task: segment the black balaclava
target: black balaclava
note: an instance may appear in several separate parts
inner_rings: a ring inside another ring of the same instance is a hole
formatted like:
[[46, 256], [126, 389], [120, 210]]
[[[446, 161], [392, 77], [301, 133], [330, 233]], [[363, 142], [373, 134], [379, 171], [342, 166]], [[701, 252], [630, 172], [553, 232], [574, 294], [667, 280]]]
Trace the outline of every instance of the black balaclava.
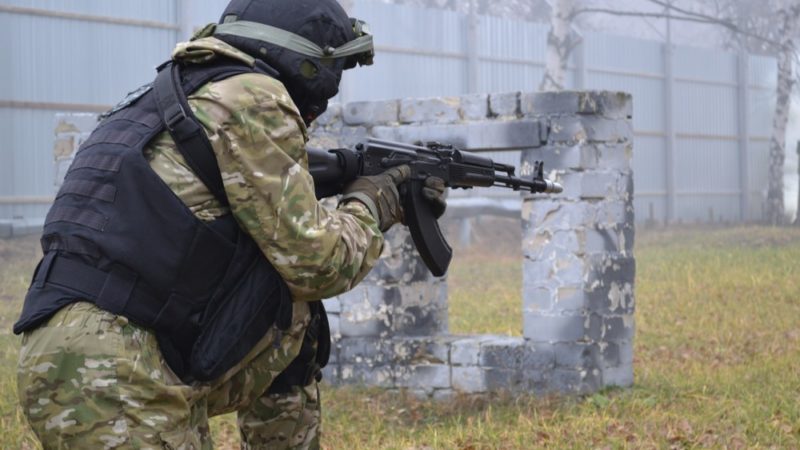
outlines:
[[[232, 0], [223, 13], [220, 23], [228, 23], [242, 21], [255, 22], [285, 30], [303, 37], [325, 49], [338, 47], [356, 38], [353, 24], [341, 6], [334, 0]], [[327, 109], [328, 100], [337, 94], [345, 63], [345, 59], [328, 59], [324, 61], [265, 42], [240, 36], [217, 33], [216, 37], [275, 68], [279, 73], [279, 80], [284, 84], [306, 123], [309, 124]]]

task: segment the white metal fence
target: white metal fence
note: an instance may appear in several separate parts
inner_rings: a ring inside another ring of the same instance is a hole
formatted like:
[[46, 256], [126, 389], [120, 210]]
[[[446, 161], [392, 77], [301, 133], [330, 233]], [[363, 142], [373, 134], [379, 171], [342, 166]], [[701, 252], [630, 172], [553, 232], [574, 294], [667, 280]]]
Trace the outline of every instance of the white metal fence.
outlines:
[[[667, 45], [657, 42], [586, 33], [570, 67], [569, 82], [573, 88], [623, 90], [634, 94], [636, 139], [634, 160], [637, 219], [676, 220], [756, 220], [761, 218], [768, 162], [768, 139], [774, 103], [775, 61], [767, 57]], [[195, 27], [217, 19], [227, 0], [138, 0], [134, 2], [95, 0], [0, 0], [0, 35], [11, 45], [0, 46], [0, 60], [5, 68], [0, 86], [0, 132], [4, 138], [0, 146], [0, 220], [42, 220], [53, 195], [52, 141], [55, 112], [102, 111], [132, 89], [153, 78], [153, 68], [167, 57], [174, 43]], [[542, 77], [547, 28], [543, 25], [388, 4], [371, 0], [356, 0], [353, 14], [371, 23], [379, 53], [374, 66], [347, 72], [342, 85], [341, 101], [456, 95], [473, 92], [534, 91]], [[514, 153], [505, 153], [501, 158], [516, 163]]]

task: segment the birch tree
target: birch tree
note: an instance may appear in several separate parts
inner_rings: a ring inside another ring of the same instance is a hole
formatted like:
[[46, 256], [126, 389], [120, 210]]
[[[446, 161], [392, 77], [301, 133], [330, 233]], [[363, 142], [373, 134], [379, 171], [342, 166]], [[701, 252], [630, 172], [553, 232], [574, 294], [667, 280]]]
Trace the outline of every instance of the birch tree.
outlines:
[[539, 88], [540, 91], [559, 91], [565, 89], [567, 66], [570, 54], [577, 43], [577, 39], [573, 37], [572, 28], [572, 21], [575, 15], [575, 0], [552, 0], [551, 8], [550, 30], [548, 34], [545, 67], [545, 72]]
[[780, 45], [778, 49], [778, 76], [776, 105], [770, 142], [770, 161], [767, 200], [767, 221], [773, 225], [780, 225], [785, 220], [783, 170], [786, 152], [786, 132], [790, 110], [792, 89], [795, 79], [793, 65], [795, 58], [794, 37], [798, 30], [798, 20], [800, 16], [800, 5], [796, 5], [781, 12], [781, 17], [777, 24], [783, 32], [780, 38]]
[[634, 11], [589, 6], [575, 7], [575, 0], [553, 0], [553, 15], [547, 53], [547, 68], [541, 86], [542, 90], [563, 90], [565, 68], [573, 46], [569, 39], [569, 30], [576, 17], [582, 14], [607, 14], [645, 18], [660, 18], [709, 24], [723, 27], [731, 34], [732, 39], [749, 50], [766, 50], [778, 58], [778, 70], [776, 88], [776, 101], [770, 140], [769, 168], [766, 207], [766, 221], [775, 226], [785, 222], [783, 169], [786, 153], [786, 136], [792, 92], [796, 79], [794, 64], [798, 59], [796, 40], [800, 31], [800, 0], [770, 0], [754, 1], [732, 0], [709, 0], [694, 3], [707, 8], [691, 10], [677, 5], [671, 0], [644, 0], [650, 4], [662, 8], [662, 12]]

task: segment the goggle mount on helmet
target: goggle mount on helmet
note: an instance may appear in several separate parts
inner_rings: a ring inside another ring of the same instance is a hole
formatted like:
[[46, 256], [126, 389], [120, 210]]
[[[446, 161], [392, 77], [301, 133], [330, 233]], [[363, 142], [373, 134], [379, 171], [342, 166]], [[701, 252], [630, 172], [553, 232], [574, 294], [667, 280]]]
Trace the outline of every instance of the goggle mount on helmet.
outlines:
[[373, 65], [374, 51], [373, 37], [367, 24], [363, 21], [350, 18], [356, 38], [336, 48], [330, 47], [323, 48], [311, 41], [294, 33], [272, 26], [260, 23], [248, 21], [239, 21], [236, 16], [231, 15], [224, 18], [223, 23], [216, 26], [215, 35], [231, 35], [259, 41], [285, 48], [303, 55], [318, 59], [322, 62], [344, 58], [345, 60], [344, 69], [350, 69], [358, 66]]

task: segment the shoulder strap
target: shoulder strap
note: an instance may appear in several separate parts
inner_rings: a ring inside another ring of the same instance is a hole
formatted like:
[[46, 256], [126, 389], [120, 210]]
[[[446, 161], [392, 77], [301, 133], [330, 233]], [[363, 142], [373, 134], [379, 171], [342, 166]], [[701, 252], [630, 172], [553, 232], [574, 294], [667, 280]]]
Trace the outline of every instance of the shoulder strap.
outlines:
[[223, 206], [228, 204], [219, 167], [212, 147], [202, 126], [192, 112], [180, 82], [179, 65], [169, 63], [159, 71], [153, 86], [159, 115], [179, 150], [192, 170]]

